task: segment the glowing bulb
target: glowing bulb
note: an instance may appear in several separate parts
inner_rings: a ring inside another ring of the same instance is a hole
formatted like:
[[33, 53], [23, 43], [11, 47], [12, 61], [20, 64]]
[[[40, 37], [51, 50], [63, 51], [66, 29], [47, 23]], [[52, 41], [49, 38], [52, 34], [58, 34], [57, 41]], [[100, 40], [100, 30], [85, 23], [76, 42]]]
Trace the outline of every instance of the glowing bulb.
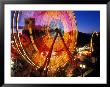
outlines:
[[84, 65], [81, 67], [85, 69], [86, 67], [86, 65]]
[[81, 69], [83, 65], [81, 63], [80, 65]]

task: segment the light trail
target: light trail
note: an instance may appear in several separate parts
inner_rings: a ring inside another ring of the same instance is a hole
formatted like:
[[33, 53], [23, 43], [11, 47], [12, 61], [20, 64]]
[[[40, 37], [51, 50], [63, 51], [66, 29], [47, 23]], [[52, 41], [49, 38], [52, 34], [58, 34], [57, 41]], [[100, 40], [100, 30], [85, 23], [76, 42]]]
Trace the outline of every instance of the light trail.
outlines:
[[17, 51], [20, 55], [21, 57], [22, 55], [22, 59], [23, 58], [30, 64], [32, 64], [28, 61], [27, 60], [22, 53], [19, 48], [17, 42], [16, 38], [14, 34], [14, 22], [15, 12], [12, 19], [12, 25], [13, 23], [12, 28], [12, 36], [14, 39], [14, 44], [17, 49]]
[[[15, 14], [16, 12], [14, 14], [12, 23], [13, 22], [13, 29], [12, 29], [12, 34], [14, 38], [14, 41], [16, 45], [15, 46], [16, 47], [19, 54], [30, 64], [33, 66], [38, 68], [38, 66], [36, 66], [36, 64], [28, 56], [26, 53], [22, 45], [22, 43], [20, 42], [20, 38], [18, 33], [18, 21], [19, 21], [19, 12], [17, 16], [17, 19], [16, 20], [17, 20], [17, 26], [16, 27], [17, 36], [18, 36], [18, 42], [19, 42], [19, 45], [17, 44], [17, 40], [14, 34], [14, 17], [15, 17]], [[20, 50], [21, 47], [22, 51]], [[19, 48], [19, 45], [20, 45], [20, 48]], [[23, 51], [23, 52], [22, 52]]]

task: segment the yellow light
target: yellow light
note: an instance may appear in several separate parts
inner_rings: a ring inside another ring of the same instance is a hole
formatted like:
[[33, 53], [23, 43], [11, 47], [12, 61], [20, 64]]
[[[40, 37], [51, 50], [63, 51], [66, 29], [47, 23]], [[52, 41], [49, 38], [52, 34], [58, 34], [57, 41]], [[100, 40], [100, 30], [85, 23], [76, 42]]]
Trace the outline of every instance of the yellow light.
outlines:
[[81, 63], [80, 65], [81, 69], [83, 66]]
[[43, 69], [46, 70], [46, 68]]
[[82, 65], [82, 69], [83, 67], [85, 70], [86, 66], [87, 65]]
[[96, 35], [98, 36], [98, 32]]
[[86, 66], [87, 65], [83, 64], [78, 65], [83, 69], [87, 68], [86, 67]]

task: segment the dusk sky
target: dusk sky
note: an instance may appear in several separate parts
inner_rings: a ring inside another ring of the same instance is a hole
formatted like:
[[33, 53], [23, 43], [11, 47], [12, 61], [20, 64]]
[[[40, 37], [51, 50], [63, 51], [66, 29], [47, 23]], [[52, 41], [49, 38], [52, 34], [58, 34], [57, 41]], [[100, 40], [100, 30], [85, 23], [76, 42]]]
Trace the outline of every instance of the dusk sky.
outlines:
[[[100, 32], [100, 11], [74, 11], [75, 13], [77, 24], [78, 31], [86, 33], [90, 33], [95, 31]], [[20, 26], [24, 25], [24, 21], [20, 21], [19, 25], [22, 25]]]
[[100, 11], [75, 11], [75, 15], [76, 17], [78, 30], [81, 32], [90, 33], [95, 31], [99, 32], [100, 30]]

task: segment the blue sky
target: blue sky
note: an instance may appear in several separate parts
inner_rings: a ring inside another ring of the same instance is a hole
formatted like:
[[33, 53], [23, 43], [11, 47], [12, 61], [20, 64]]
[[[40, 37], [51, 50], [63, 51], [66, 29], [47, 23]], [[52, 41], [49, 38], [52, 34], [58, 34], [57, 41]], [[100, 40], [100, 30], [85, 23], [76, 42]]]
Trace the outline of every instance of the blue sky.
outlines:
[[100, 30], [100, 11], [75, 11], [75, 15], [76, 17], [78, 30], [81, 32], [90, 33], [95, 31], [99, 32]]
[[[99, 32], [100, 30], [100, 11], [74, 11], [76, 18], [78, 31], [86, 33], [90, 33], [95, 31]], [[18, 24], [23, 25], [24, 25], [24, 24], [22, 21]]]

